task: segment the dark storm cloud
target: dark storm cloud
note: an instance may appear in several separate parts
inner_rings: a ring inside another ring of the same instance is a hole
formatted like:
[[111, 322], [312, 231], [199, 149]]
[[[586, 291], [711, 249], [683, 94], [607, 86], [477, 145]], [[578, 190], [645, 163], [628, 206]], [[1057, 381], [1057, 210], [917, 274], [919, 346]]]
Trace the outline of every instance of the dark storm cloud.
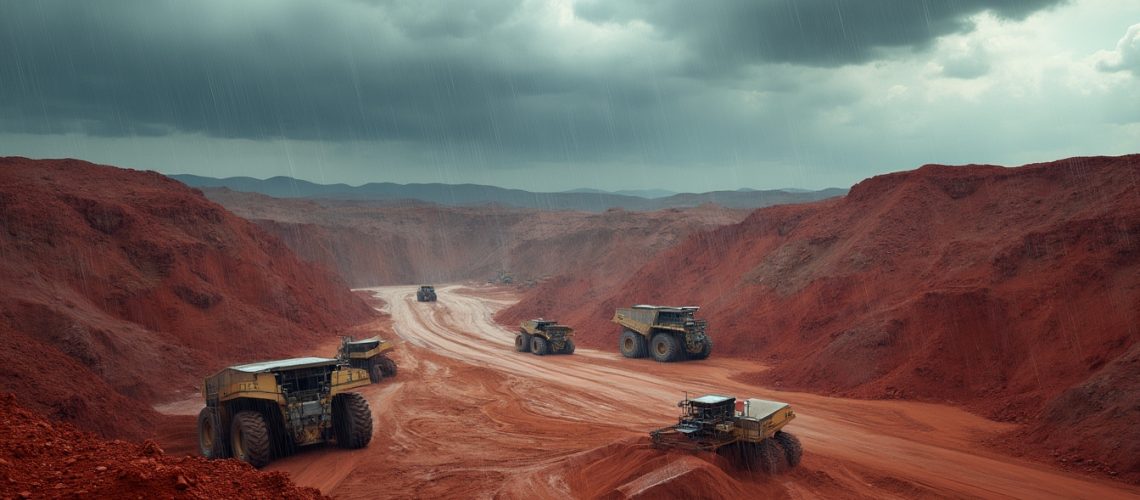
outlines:
[[[943, 34], [969, 30], [967, 16], [988, 9], [1003, 17], [1018, 18], [1058, 1], [988, 2], [974, 1], [818, 1], [597, 3], [577, 10], [594, 23], [626, 22], [638, 17], [650, 23], [674, 46], [607, 59], [605, 51], [630, 51], [626, 46], [602, 46], [579, 57], [559, 57], [560, 48], [518, 0], [426, 2], [392, 0], [195, 2], [0, 0], [0, 132], [46, 134], [77, 133], [93, 136], [154, 136], [180, 132], [227, 138], [261, 139], [282, 137], [336, 142], [387, 140], [423, 144], [434, 149], [459, 145], [488, 162], [631, 160], [650, 162], [712, 161], [743, 154], [717, 145], [741, 145], [761, 151], [782, 133], [742, 133], [756, 122], [725, 95], [722, 69], [764, 62], [833, 65], [870, 60], [879, 47], [921, 47]], [[774, 74], [746, 83], [770, 92], [797, 92], [775, 108], [777, 121], [790, 119], [796, 98], [817, 107], [856, 99], [844, 92], [806, 89], [795, 79]], [[689, 54], [673, 66], [666, 62], [671, 50]]]
[[576, 5], [578, 15], [596, 22], [626, 22], [642, 20], [658, 28], [665, 36], [683, 38], [699, 52], [702, 69], [709, 70], [707, 63], [722, 70], [732, 70], [742, 63], [779, 62], [827, 67], [866, 62], [880, 56], [883, 48], [924, 48], [940, 36], [972, 30], [970, 16], [988, 10], [1000, 18], [1021, 19], [1036, 11], [1060, 4], [1067, 0], [736, 0], [716, 2], [697, 2], [685, 0], [646, 0], [619, 2], [593, 0]]
[[280, 137], [332, 141], [390, 140], [423, 143], [441, 148], [461, 146], [491, 162], [590, 160], [632, 147], [651, 156], [666, 156], [671, 113], [661, 108], [662, 99], [671, 100], [667, 83], [653, 88], [642, 75], [615, 74], [607, 68], [558, 64], [545, 55], [546, 47], [532, 47], [540, 28], [521, 22], [502, 27], [516, 9], [518, 1], [430, 3], [426, 8], [418, 2], [268, 2], [266, 8], [226, 6], [226, 2], [4, 2], [1, 23], [5, 43], [0, 51], [0, 131], [43, 134], [78, 133], [94, 136], [143, 136], [185, 132], [225, 138], [263, 139]]
[[[345, 26], [342, 6], [282, 2], [281, 9], [218, 8], [216, 4], [189, 2], [3, 2], [3, 26], [7, 40], [0, 52], [3, 124], [8, 130], [42, 133], [77, 132], [112, 135], [162, 133], [165, 127], [223, 137], [263, 138], [280, 136], [310, 139], [357, 139], [463, 135], [503, 100], [530, 93], [557, 92], [574, 81], [533, 68], [496, 67], [486, 61], [467, 59], [471, 51], [445, 47], [450, 42], [471, 35], [471, 30], [492, 28], [501, 15], [465, 17], [462, 7], [422, 13], [410, 7], [402, 20], [400, 9], [383, 1], [387, 16], [376, 16], [372, 25]], [[420, 41], [426, 36], [439, 41], [435, 46]]]

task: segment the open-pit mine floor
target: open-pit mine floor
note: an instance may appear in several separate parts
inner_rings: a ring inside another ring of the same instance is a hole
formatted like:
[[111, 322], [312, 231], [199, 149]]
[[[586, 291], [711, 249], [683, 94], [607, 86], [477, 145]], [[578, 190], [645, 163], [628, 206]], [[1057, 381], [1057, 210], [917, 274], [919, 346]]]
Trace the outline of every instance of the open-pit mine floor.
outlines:
[[[758, 369], [756, 362], [713, 356], [705, 361], [667, 364], [622, 358], [615, 350], [578, 349], [572, 356], [538, 356], [513, 350], [515, 331], [494, 323], [493, 314], [514, 301], [510, 294], [486, 287], [438, 286], [439, 302], [418, 303], [413, 286], [368, 289], [383, 301], [401, 343], [394, 356], [399, 364], [399, 377], [363, 389], [374, 413], [374, 437], [369, 447], [351, 452], [329, 446], [305, 450], [271, 464], [267, 469], [285, 471], [300, 485], [313, 486], [337, 498], [425, 497], [430, 498], [547, 498], [673, 496], [714, 498], [729, 496], [912, 498], [916, 496], [1048, 498], [1120, 498], [1140, 495], [1140, 489], [1123, 484], [1101, 482], [988, 450], [981, 442], [1012, 428], [949, 406], [909, 402], [852, 400], [752, 386], [734, 380], [734, 375]], [[650, 449], [646, 431], [675, 422], [676, 403], [687, 394], [711, 393], [789, 401], [798, 415], [787, 429], [799, 436], [806, 450], [801, 466], [791, 472], [774, 476], [737, 470], [716, 455], [696, 456]], [[183, 431], [167, 438], [184, 441], [191, 435]]]

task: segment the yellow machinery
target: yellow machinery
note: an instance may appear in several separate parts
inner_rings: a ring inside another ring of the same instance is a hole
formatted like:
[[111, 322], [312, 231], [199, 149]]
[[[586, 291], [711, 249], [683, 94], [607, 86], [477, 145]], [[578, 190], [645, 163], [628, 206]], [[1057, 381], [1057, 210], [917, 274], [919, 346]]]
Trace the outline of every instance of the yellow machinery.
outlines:
[[692, 450], [714, 451], [728, 456], [739, 464], [749, 469], [760, 469], [774, 473], [796, 466], [801, 462], [802, 447], [797, 437], [782, 429], [796, 416], [789, 404], [759, 399], [749, 399], [738, 401], [732, 397], [716, 395], [707, 395], [692, 399], [687, 398], [677, 404], [683, 410], [677, 424], [650, 432], [655, 448], [678, 448]]
[[536, 355], [557, 354], [572, 354], [576, 348], [572, 339], [573, 329], [567, 326], [557, 324], [555, 320], [535, 319], [521, 322], [520, 333], [516, 335], [515, 343], [516, 351], [525, 352], [529, 351]]
[[274, 458], [287, 455], [297, 447], [335, 441], [338, 446], [351, 449], [366, 447], [372, 436], [371, 412], [367, 402], [360, 394], [347, 391], [370, 384], [367, 371], [346, 366], [336, 359], [306, 357], [262, 362], [228, 367], [205, 379], [202, 391], [206, 405], [199, 413], [198, 426], [200, 453], [207, 458], [237, 458], [258, 467], [264, 466]]
[[387, 377], [395, 377], [397, 373], [397, 364], [385, 354], [395, 348], [393, 344], [377, 337], [356, 341], [349, 337], [342, 337], [342, 342], [338, 354], [338, 358], [348, 363], [351, 367], [361, 369], [368, 372], [371, 382], [376, 383]]
[[689, 359], [705, 359], [710, 355], [712, 348], [712, 340], [707, 334], [707, 321], [695, 319], [694, 314], [700, 309], [695, 306], [672, 307], [668, 306], [636, 305], [629, 308], [617, 308], [612, 321], [623, 327], [619, 340], [619, 349], [623, 356], [630, 358], [640, 358], [650, 354], [657, 362], [668, 362]]
[[437, 295], [434, 286], [428, 285], [422, 285], [417, 292], [416, 297], [418, 302], [435, 302], [437, 299]]

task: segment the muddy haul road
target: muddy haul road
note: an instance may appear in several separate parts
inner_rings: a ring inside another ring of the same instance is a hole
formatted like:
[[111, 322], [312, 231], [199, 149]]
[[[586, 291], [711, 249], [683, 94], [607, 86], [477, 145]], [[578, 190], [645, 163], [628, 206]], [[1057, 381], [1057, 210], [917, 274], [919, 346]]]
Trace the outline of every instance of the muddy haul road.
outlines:
[[[512, 302], [510, 297], [483, 288], [438, 287], [439, 302], [417, 303], [414, 286], [369, 289], [384, 301], [403, 343], [398, 352], [399, 378], [363, 389], [373, 408], [375, 431], [370, 447], [350, 452], [330, 447], [304, 451], [271, 464], [267, 469], [286, 471], [301, 485], [314, 486], [337, 498], [420, 497], [482, 498], [683, 497], [836, 497], [911, 498], [919, 496], [1050, 498], [1120, 498], [1140, 495], [1140, 490], [1123, 484], [1104, 483], [990, 452], [978, 443], [1008, 427], [950, 407], [918, 403], [847, 400], [800, 393], [774, 391], [733, 381], [732, 375], [757, 369], [755, 364], [713, 356], [708, 361], [670, 364], [624, 359], [614, 351], [579, 350], [572, 356], [537, 356], [513, 351], [514, 331], [493, 323], [492, 314]], [[798, 415], [789, 427], [804, 443], [805, 455], [799, 469], [777, 476], [734, 470], [718, 456], [660, 452], [648, 447], [647, 430], [673, 423], [684, 391], [692, 395], [708, 392], [790, 401]]]

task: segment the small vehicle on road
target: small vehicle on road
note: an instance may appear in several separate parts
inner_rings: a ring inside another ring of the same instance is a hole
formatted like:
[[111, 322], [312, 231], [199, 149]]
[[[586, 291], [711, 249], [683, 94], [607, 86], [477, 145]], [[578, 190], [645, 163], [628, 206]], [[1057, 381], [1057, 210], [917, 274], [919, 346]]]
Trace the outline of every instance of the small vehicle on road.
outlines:
[[416, 294], [417, 300], [419, 302], [433, 302], [437, 301], [437, 296], [433, 285], [422, 285], [419, 289]]
[[556, 320], [547, 320], [539, 318], [525, 321], [520, 324], [520, 331], [515, 338], [515, 347], [518, 352], [530, 352], [536, 355], [557, 354], [572, 354], [576, 348], [572, 339], [573, 329], [569, 326], [557, 324]]
[[376, 336], [361, 340], [354, 340], [350, 337], [342, 337], [342, 342], [336, 357], [354, 368], [365, 370], [369, 375], [372, 383], [377, 383], [386, 378], [395, 377], [397, 373], [397, 364], [386, 354], [396, 346]]

